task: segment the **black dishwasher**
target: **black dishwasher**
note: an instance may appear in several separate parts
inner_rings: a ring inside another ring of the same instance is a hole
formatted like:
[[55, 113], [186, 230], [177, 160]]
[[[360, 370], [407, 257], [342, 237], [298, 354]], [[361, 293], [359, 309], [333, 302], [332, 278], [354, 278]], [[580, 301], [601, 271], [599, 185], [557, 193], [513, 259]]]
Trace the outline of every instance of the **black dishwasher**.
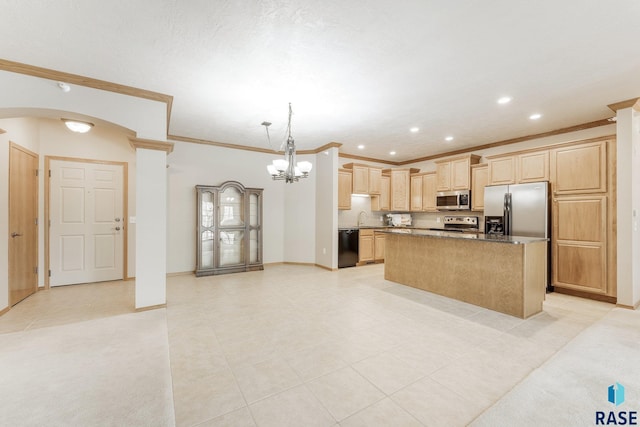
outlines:
[[340, 229], [338, 233], [338, 268], [351, 267], [355, 266], [358, 261], [359, 231], [358, 229]]

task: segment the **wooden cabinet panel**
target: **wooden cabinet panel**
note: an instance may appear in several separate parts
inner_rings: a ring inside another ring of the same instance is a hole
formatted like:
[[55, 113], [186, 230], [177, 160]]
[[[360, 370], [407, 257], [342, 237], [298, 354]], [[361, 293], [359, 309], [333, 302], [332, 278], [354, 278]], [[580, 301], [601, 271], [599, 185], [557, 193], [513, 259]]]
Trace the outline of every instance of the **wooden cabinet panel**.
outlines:
[[604, 219], [606, 216], [606, 197], [600, 196], [601, 197], [572, 198], [556, 200], [555, 219], [557, 230], [555, 237], [559, 240], [563, 240], [587, 242], [601, 242], [605, 239], [606, 233], [606, 222]]
[[363, 230], [361, 229], [359, 233], [359, 246], [358, 250], [359, 258], [359, 262], [364, 263], [362, 262], [374, 261], [374, 234], [373, 230]]
[[484, 211], [484, 189], [488, 182], [488, 168], [487, 164], [482, 166], [472, 168], [472, 178], [471, 192], [472, 211]]
[[554, 259], [556, 268], [554, 270], [554, 285], [561, 287], [594, 293], [607, 294], [606, 275], [606, 249], [601, 245], [582, 245], [567, 243], [558, 243], [555, 247]]
[[390, 176], [384, 174], [381, 178], [381, 183], [380, 206], [380, 210], [385, 211], [390, 211]]
[[410, 178], [410, 193], [411, 197], [410, 202], [410, 211], [422, 211], [423, 207], [423, 193], [422, 186], [423, 182], [422, 175], [412, 175]]
[[451, 165], [450, 161], [445, 163], [438, 163], [436, 167], [437, 191], [450, 191], [451, 187]]
[[454, 160], [451, 163], [451, 190], [466, 190], [470, 189], [470, 159], [465, 157], [464, 159]]
[[607, 169], [606, 148], [606, 140], [575, 145], [555, 149], [551, 151], [551, 177], [554, 187], [554, 194], [590, 193], [607, 191], [606, 178]]
[[338, 169], [338, 210], [346, 210], [351, 209], [352, 178], [352, 171], [344, 169]]
[[427, 173], [422, 176], [422, 205], [423, 211], [436, 211], [436, 186], [436, 173]]
[[547, 149], [546, 151], [523, 154], [518, 156], [517, 165], [518, 183], [522, 183], [542, 181], [549, 181], [549, 153]]
[[396, 170], [392, 169], [390, 173], [391, 180], [390, 183], [391, 187], [390, 200], [390, 211], [409, 211], [410, 207], [410, 170]]
[[368, 194], [375, 195], [380, 195], [382, 187], [381, 188], [382, 168], [377, 168], [369, 167], [368, 170], [369, 177], [368, 178]]
[[385, 235], [382, 233], [374, 233], [374, 253], [375, 251], [374, 257], [376, 261], [380, 261], [384, 260], [385, 250]]
[[358, 194], [368, 194], [369, 188], [369, 168], [357, 165], [353, 165], [353, 180], [352, 189], [353, 193]]
[[469, 190], [471, 187], [471, 173], [470, 169], [471, 165], [478, 163], [480, 156], [470, 154], [446, 160], [436, 161], [436, 173], [437, 191]]
[[607, 196], [563, 196], [554, 200], [553, 213], [553, 231], [552, 235], [553, 249], [553, 281], [554, 286], [586, 292], [602, 294], [610, 294], [607, 277]]
[[489, 185], [515, 184], [516, 175], [515, 166], [516, 164], [514, 155], [513, 156], [489, 159], [488, 164], [488, 175]]

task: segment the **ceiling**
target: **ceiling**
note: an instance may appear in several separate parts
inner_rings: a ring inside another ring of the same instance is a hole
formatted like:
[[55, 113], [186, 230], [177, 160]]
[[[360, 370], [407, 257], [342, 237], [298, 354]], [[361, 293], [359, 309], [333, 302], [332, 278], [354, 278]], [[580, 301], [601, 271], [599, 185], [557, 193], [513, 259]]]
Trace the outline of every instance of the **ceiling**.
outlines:
[[[598, 0], [543, 0], [534, 2], [417, 0], [402, 2], [375, 0], [228, 1], [224, 0], [60, 0], [5, 0], [0, 17], [0, 58], [139, 88], [174, 96], [168, 134], [223, 143], [270, 148], [262, 121], [270, 121], [271, 147], [278, 149], [285, 136], [289, 101], [294, 109], [292, 130], [298, 149], [313, 149], [331, 142], [343, 143], [340, 152], [392, 161], [402, 161], [606, 119], [614, 114], [606, 105], [640, 96], [640, 45], [639, 40], [640, 2], [633, 0], [606, 2]], [[511, 103], [500, 105], [495, 101], [502, 96], [512, 96]], [[533, 112], [543, 114], [537, 121], [528, 119]]]

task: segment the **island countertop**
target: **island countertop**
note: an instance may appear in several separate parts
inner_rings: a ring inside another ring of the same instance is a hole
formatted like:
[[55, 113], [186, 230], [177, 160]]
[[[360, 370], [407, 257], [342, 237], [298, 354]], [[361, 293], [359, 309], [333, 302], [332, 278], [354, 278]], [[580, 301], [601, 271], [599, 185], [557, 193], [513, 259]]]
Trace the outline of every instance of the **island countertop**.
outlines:
[[491, 235], [408, 229], [379, 230], [385, 234], [385, 279], [521, 318], [526, 318], [542, 311], [547, 281], [547, 239]]
[[405, 228], [385, 228], [376, 231], [392, 234], [409, 235], [413, 236], [450, 239], [462, 239], [483, 241], [513, 244], [524, 244], [547, 241], [549, 239], [537, 237], [511, 236], [479, 233], [467, 233], [421, 229]]

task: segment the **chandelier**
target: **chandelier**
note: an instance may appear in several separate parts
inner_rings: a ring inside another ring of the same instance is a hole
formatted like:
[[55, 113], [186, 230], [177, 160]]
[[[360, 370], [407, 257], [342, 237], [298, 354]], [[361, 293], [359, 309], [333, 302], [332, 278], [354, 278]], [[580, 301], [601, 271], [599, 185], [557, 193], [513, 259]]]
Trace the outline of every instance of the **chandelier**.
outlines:
[[[288, 134], [287, 140], [283, 142], [284, 148], [284, 158], [275, 160], [269, 165], [267, 165], [267, 169], [273, 180], [283, 180], [287, 183], [297, 182], [301, 178], [307, 178], [312, 168], [312, 163], [307, 161], [303, 161], [296, 163], [296, 150], [294, 140], [291, 134], [291, 122], [292, 112], [291, 103], [289, 103], [289, 112], [287, 132]], [[261, 124], [264, 125], [267, 131], [267, 135], [269, 138], [268, 127], [272, 123], [264, 122]]]

